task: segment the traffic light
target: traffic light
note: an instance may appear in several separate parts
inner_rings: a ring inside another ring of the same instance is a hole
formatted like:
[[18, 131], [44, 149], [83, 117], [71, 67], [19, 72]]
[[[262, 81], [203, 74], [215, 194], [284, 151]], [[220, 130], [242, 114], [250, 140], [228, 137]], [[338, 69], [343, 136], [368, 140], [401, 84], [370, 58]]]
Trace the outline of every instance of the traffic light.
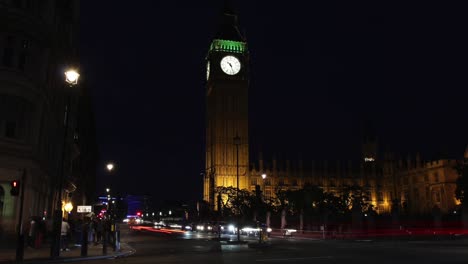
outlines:
[[14, 180], [9, 184], [11, 184], [11, 188], [10, 193], [12, 196], [18, 196], [20, 192], [20, 182], [18, 180]]
[[137, 212], [137, 216], [140, 217], [141, 217], [142, 213], [141, 212]]

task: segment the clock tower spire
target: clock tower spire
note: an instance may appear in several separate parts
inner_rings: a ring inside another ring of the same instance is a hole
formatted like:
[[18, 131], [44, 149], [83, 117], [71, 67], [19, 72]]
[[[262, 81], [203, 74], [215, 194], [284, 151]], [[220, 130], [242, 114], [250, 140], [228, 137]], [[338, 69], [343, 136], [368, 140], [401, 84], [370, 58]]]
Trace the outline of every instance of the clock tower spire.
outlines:
[[218, 24], [218, 29], [209, 48], [206, 60], [207, 69], [206, 96], [206, 158], [204, 188], [204, 198], [214, 209], [217, 204], [215, 191], [216, 187], [233, 187], [241, 189], [248, 188], [249, 164], [248, 113], [248, 89], [249, 81], [248, 74], [249, 52], [244, 36], [240, 33], [237, 16], [226, 4]]

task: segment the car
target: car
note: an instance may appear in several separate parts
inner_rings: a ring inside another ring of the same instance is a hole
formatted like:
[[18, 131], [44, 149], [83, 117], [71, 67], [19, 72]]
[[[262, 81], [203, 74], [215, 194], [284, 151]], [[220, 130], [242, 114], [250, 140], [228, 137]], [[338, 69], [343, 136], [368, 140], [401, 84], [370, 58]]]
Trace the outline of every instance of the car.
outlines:
[[193, 223], [192, 225], [192, 229], [193, 231], [202, 232], [217, 232], [217, 226], [212, 222], [200, 222], [198, 223]]

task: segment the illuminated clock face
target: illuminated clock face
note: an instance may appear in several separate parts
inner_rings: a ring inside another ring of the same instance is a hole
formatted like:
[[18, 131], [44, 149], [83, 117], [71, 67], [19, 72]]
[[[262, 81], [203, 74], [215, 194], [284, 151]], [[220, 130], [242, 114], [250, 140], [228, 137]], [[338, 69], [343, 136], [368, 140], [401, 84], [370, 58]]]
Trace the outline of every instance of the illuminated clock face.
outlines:
[[234, 75], [238, 73], [240, 71], [241, 67], [240, 61], [235, 57], [233, 56], [226, 56], [221, 60], [220, 65], [223, 72], [229, 75]]
[[207, 81], [209, 79], [210, 71], [210, 64], [208, 60], [207, 65], [207, 74], [206, 72], [207, 76], [206, 74]]

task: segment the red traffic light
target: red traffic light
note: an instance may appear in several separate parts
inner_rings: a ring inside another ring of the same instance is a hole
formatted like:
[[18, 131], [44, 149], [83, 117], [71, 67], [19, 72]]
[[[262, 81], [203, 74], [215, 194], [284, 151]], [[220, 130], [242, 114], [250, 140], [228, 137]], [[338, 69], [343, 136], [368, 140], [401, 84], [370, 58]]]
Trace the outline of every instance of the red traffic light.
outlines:
[[137, 216], [141, 216], [142, 213], [141, 212], [137, 212]]

